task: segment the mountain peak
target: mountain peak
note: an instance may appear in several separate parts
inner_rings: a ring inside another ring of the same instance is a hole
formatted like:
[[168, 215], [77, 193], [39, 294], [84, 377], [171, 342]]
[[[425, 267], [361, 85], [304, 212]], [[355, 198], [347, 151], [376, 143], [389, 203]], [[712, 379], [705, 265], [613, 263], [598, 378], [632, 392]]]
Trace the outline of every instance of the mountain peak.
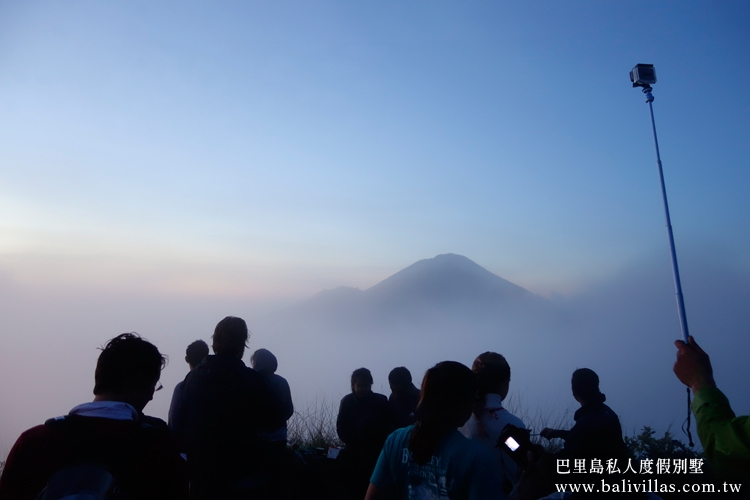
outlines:
[[366, 291], [367, 295], [384, 297], [421, 298], [432, 300], [472, 300], [480, 296], [492, 295], [496, 297], [519, 297], [530, 293], [524, 289], [494, 274], [462, 255], [449, 253], [438, 255], [434, 258], [421, 260], [394, 274]]

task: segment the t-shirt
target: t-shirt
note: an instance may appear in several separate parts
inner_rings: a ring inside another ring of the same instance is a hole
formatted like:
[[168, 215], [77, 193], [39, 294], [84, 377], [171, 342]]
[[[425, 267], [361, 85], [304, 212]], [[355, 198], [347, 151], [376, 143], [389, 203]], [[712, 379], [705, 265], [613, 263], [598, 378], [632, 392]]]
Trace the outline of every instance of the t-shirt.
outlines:
[[501, 488], [502, 478], [496, 457], [492, 452], [481, 445], [466, 438], [456, 430], [450, 431], [429, 461], [422, 465], [413, 461], [407, 442], [415, 426], [395, 430], [386, 440], [371, 479], [371, 483], [384, 490], [391, 492], [395, 498], [406, 500], [480, 500], [504, 498]]

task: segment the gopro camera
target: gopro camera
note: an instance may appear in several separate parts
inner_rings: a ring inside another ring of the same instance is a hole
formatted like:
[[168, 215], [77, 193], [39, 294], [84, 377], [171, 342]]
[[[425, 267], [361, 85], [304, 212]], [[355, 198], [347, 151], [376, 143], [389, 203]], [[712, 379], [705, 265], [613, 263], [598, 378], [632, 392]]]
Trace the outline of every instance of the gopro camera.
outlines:
[[533, 446], [530, 440], [530, 430], [520, 428], [508, 423], [503, 429], [495, 446], [502, 449], [519, 465], [522, 470], [528, 466], [528, 461], [527, 452], [534, 452]]
[[657, 80], [654, 65], [650, 64], [638, 64], [630, 71], [630, 78], [633, 83], [633, 87], [640, 87], [649, 88], [651, 84], [655, 84]]

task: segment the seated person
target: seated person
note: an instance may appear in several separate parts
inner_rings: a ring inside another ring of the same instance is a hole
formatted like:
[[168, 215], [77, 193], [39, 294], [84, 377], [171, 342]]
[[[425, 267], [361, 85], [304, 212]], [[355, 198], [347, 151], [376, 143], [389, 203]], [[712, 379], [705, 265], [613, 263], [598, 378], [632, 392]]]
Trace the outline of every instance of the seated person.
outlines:
[[517, 417], [504, 408], [502, 403], [509, 391], [510, 373], [510, 368], [505, 358], [500, 354], [492, 352], [486, 352], [479, 355], [475, 360], [472, 366], [472, 371], [477, 375], [478, 393], [477, 401], [469, 420], [459, 430], [463, 435], [482, 444], [493, 451], [497, 456], [500, 462], [504, 479], [504, 491], [508, 494], [520, 476], [520, 470], [518, 466], [506, 452], [496, 446], [499, 437], [506, 425], [510, 424], [525, 430], [525, 424]]
[[600, 392], [598, 375], [594, 371], [587, 368], [581, 368], [574, 372], [571, 381], [573, 396], [582, 405], [574, 414], [575, 425], [569, 430], [558, 430], [546, 428], [541, 431], [540, 435], [548, 439], [561, 438], [565, 440], [565, 444], [561, 454], [569, 458], [627, 459], [628, 455], [627, 449], [622, 438], [622, 429], [617, 415], [605, 404], [606, 396]]
[[502, 476], [494, 454], [476, 441], [468, 440], [456, 429], [465, 423], [471, 414], [476, 396], [475, 376], [468, 367], [454, 361], [444, 361], [426, 371], [422, 384], [421, 397], [416, 413], [417, 420], [414, 425], [396, 430], [388, 437], [371, 478], [365, 500], [394, 499], [449, 499], [484, 500], [505, 498], [502, 492]]
[[416, 418], [414, 413], [420, 398], [420, 390], [413, 385], [411, 374], [407, 368], [403, 367], [396, 367], [389, 373], [388, 378], [391, 391], [389, 402], [393, 416], [395, 428], [405, 427], [416, 422]]
[[35, 500], [45, 488], [66, 488], [67, 494], [82, 493], [74, 486], [78, 480], [90, 486], [90, 481], [102, 478], [109, 488], [116, 487], [129, 498], [150, 499], [186, 499], [188, 484], [185, 464], [171, 439], [167, 425], [162, 420], [144, 415], [143, 409], [161, 387], [158, 381], [166, 359], [154, 345], [130, 332], [111, 339], [104, 347], [98, 359], [95, 372], [94, 401], [76, 406], [66, 416], [48, 420], [46, 424], [30, 428], [19, 437], [8, 456], [0, 482], [0, 499]]

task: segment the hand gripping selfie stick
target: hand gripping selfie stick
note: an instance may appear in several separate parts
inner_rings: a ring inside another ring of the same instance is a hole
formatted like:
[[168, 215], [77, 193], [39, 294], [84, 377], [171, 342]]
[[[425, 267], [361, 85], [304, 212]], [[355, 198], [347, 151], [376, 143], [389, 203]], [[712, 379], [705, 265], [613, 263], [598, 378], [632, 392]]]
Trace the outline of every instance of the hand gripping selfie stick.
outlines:
[[[656, 83], [655, 67], [650, 64], [638, 64], [630, 71], [630, 77], [633, 87], [641, 87], [649, 106], [656, 153], [658, 170], [660, 181], [670, 250], [676, 298], [681, 330], [684, 341], [687, 345], [689, 333], [683, 297], [673, 234], [661, 161], [655, 123], [652, 103], [654, 99], [650, 85]], [[691, 406], [690, 401], [690, 389], [686, 387], [687, 395], [687, 418], [682, 427], [689, 440], [689, 446], [694, 446], [690, 429]]]
[[661, 186], [661, 190], [665, 214], [668, 237], [670, 247], [672, 267], [676, 298], [681, 330], [684, 342], [688, 344], [688, 339], [689, 333], [680, 278], [673, 234], [668, 204], [664, 178], [656, 130], [652, 103], [654, 99], [650, 84], [656, 83], [655, 67], [650, 64], [637, 64], [630, 73], [630, 78], [633, 83], [633, 87], [642, 87], [649, 106], [656, 153], [658, 170]]

